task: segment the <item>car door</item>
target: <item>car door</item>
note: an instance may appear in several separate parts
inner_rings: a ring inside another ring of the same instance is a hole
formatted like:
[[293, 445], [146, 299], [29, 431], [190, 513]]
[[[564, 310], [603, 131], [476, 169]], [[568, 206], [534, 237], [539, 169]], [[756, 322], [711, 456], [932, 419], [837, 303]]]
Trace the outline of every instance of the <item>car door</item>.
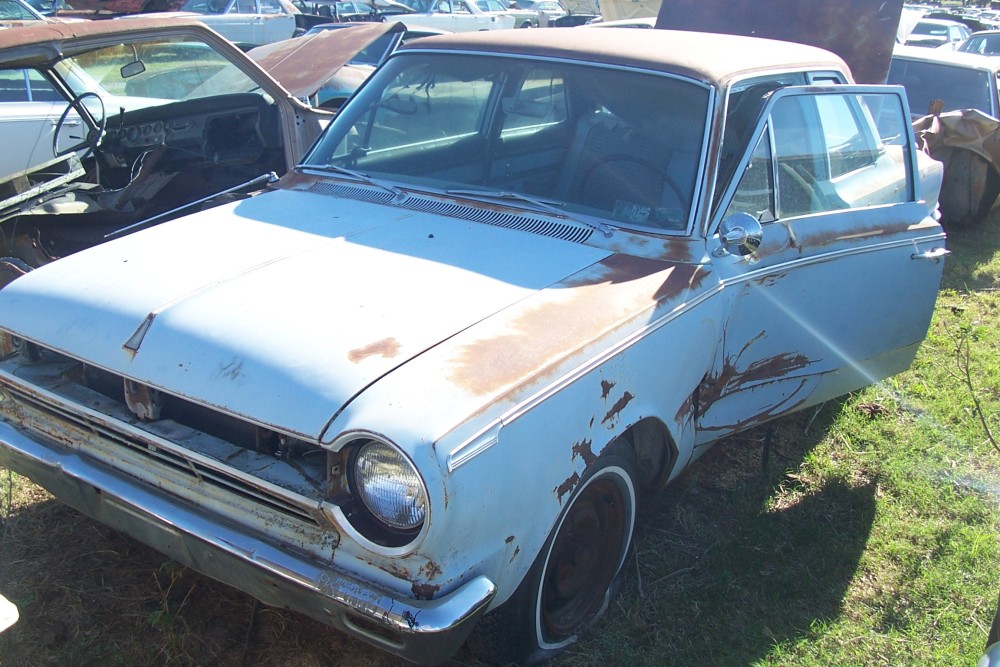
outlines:
[[793, 87], [762, 95], [763, 110], [750, 133], [735, 131], [740, 119], [729, 117], [723, 142], [722, 169], [737, 175], [720, 192], [709, 248], [722, 279], [729, 316], [723, 327], [715, 366], [699, 389], [698, 439], [699, 445], [779, 415], [833, 398], [906, 369], [927, 330], [943, 268], [944, 234], [925, 203], [917, 200], [916, 156], [903, 92], [899, 88], [834, 86], [822, 88]]

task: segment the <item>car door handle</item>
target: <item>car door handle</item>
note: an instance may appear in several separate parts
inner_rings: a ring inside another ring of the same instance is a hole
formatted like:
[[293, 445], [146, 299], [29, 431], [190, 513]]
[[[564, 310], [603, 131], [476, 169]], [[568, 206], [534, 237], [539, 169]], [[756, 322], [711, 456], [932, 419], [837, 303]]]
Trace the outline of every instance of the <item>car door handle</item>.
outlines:
[[911, 255], [911, 259], [918, 260], [928, 260], [936, 262], [951, 254], [949, 250], [942, 247], [933, 248], [923, 252], [914, 253]]
[[[78, 127], [82, 124], [80, 120], [66, 120], [63, 122], [63, 126], [68, 127]], [[51, 124], [54, 126], [57, 124], [57, 121], [53, 119], [50, 119]]]

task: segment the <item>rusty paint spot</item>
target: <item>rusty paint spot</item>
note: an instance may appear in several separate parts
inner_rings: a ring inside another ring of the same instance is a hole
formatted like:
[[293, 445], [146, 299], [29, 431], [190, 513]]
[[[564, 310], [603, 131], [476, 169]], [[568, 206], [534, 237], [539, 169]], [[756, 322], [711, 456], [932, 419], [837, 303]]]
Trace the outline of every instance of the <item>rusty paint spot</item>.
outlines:
[[442, 574], [442, 569], [437, 563], [432, 560], [429, 560], [419, 568], [418, 573], [422, 575], [429, 580], [434, 579]]
[[615, 385], [616, 383], [605, 380], [601, 380], [602, 394], [601, 399], [607, 399], [609, 395], [611, 390]]
[[554, 489], [557, 495], [559, 502], [562, 503], [563, 497], [565, 494], [571, 492], [580, 481], [579, 473], [575, 472], [561, 484]]
[[557, 364], [630, 321], [648, 321], [659, 307], [669, 308], [672, 303], [689, 300], [691, 293], [708, 274], [702, 267], [672, 264], [653, 260], [622, 256], [612, 256], [539, 293], [521, 309], [514, 308], [491, 319], [494, 336], [475, 340], [456, 348], [450, 380], [477, 396], [486, 396], [525, 382], [542, 382], [557, 371]]
[[410, 575], [407, 569], [396, 564], [387, 564], [368, 561], [368, 564], [377, 568], [387, 573], [396, 578], [404, 580], [410, 580]]
[[394, 338], [386, 338], [363, 347], [348, 352], [348, 359], [353, 363], [358, 363], [372, 356], [380, 356], [384, 358], [390, 359], [394, 357], [399, 353], [400, 345], [398, 341]]
[[518, 556], [519, 552], [519, 547], [516, 547], [509, 561], [509, 563], [513, 563], [514, 559]]
[[[717, 375], [706, 377], [700, 388], [699, 393], [702, 414], [706, 414], [714, 403], [724, 397], [738, 392], [747, 387], [758, 383], [780, 379], [806, 367], [812, 363], [807, 357], [801, 354], [784, 353], [765, 359], [756, 360], [741, 368], [740, 359], [754, 343], [766, 337], [766, 331], [762, 331], [743, 345], [735, 355], [727, 355], [722, 368]], [[763, 414], [753, 416], [748, 420], [735, 426], [742, 428], [754, 423], [762, 423], [783, 410], [787, 410], [798, 392], [807, 384], [804, 379], [795, 390], [790, 392], [786, 398]], [[807, 397], [802, 397], [797, 403], [803, 403]]]
[[428, 600], [432, 600], [434, 596], [440, 588], [440, 585], [432, 585], [428, 583], [421, 583], [417, 581], [413, 581], [411, 588], [411, 591], [416, 599]]
[[615, 418], [627, 405], [635, 397], [627, 391], [626, 391], [620, 399], [615, 403], [602, 420], [601, 424], [603, 424]]
[[675, 421], [681, 423], [693, 414], [695, 402], [695, 393], [692, 391], [678, 409], [675, 415]]
[[594, 423], [595, 417], [596, 416], [592, 416], [589, 421], [588, 428], [590, 428], [592, 429]]
[[505, 543], [508, 544], [512, 543], [514, 541], [515, 537], [514, 535], [510, 535], [505, 539]]
[[574, 443], [572, 447], [572, 459], [576, 459], [578, 456], [582, 458], [588, 467], [595, 462], [597, 458], [592, 451], [592, 440], [584, 440], [578, 443]]

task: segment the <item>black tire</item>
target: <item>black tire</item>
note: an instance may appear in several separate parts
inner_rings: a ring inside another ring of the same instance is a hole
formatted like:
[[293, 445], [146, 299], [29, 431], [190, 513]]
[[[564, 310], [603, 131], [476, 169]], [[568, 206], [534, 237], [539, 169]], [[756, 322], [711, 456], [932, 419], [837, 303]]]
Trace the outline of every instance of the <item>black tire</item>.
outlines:
[[586, 471], [528, 573], [511, 598], [481, 620], [469, 641], [470, 651], [491, 664], [533, 665], [551, 658], [576, 641], [585, 630], [601, 617], [620, 588], [622, 573], [631, 545], [639, 494], [634, 453], [623, 443], [604, 452]]

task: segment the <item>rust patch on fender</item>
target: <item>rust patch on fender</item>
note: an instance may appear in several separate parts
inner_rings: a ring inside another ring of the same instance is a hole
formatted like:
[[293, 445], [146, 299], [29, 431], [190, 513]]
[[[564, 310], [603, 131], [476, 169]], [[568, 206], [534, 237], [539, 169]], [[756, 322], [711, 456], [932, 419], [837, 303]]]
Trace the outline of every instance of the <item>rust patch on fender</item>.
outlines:
[[597, 456], [592, 453], [592, 440], [584, 440], [573, 444], [572, 449], [572, 459], [576, 459], [578, 456], [583, 459], [585, 465], [589, 467], [591, 465], [597, 460]]
[[571, 492], [580, 481], [579, 473], [575, 472], [561, 484], [554, 489], [557, 495], [559, 501], [561, 504], [565, 494]]
[[601, 424], [603, 424], [615, 418], [627, 405], [635, 397], [627, 391], [626, 391], [620, 399], [615, 403], [602, 420]]
[[408, 569], [395, 564], [391, 564], [387, 565], [368, 561], [368, 564], [375, 567], [387, 573], [396, 578], [404, 580], [410, 580], [410, 574]]
[[610, 393], [610, 390], [614, 387], [616, 383], [605, 380], [601, 380], [602, 394], [601, 399], [607, 399]]
[[520, 546], [516, 547], [510, 559], [509, 558], [509, 563], [512, 563], [519, 553], [519, 547]]
[[422, 575], [429, 580], [436, 578], [442, 574], [442, 569], [437, 563], [432, 560], [427, 560], [429, 561], [419, 568], [418, 573]]
[[372, 356], [380, 356], [384, 358], [392, 358], [399, 354], [400, 346], [399, 342], [394, 338], [386, 338], [363, 347], [348, 352], [348, 359], [353, 363], [358, 363]]
[[434, 596], [440, 588], [440, 586], [427, 583], [422, 583], [414, 581], [411, 587], [411, 591], [416, 599], [428, 600], [432, 600]]
[[683, 300], [710, 274], [703, 267], [675, 264], [633, 257], [612, 256], [537, 294], [520, 308], [511, 308], [508, 314], [491, 318], [492, 337], [485, 336], [457, 348], [451, 361], [453, 369], [448, 379], [476, 396], [486, 396], [523, 382], [544, 380], [556, 364], [626, 323], [641, 317], [649, 318], [660, 303], [666, 300]]
[[505, 543], [508, 544], [512, 543], [514, 541], [515, 537], [514, 535], [510, 535], [505, 539]]

